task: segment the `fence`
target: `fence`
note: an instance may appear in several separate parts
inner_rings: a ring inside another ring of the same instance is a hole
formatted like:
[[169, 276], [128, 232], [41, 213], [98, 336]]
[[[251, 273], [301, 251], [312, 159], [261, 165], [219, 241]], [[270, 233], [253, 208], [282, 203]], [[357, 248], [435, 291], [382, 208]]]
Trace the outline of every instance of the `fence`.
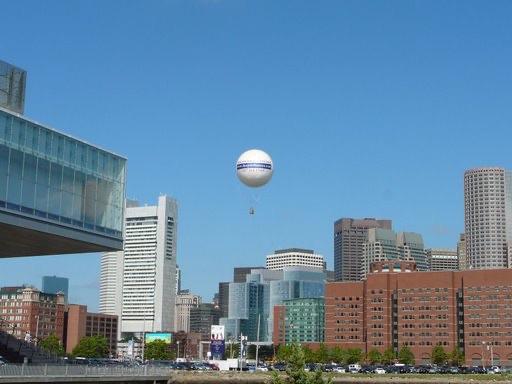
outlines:
[[31, 376], [39, 377], [46, 376], [61, 376], [65, 377], [70, 376], [76, 377], [79, 376], [106, 377], [110, 376], [114, 377], [131, 376], [166, 377], [170, 375], [171, 371], [168, 367], [150, 366], [137, 366], [133, 367], [127, 366], [100, 366], [80, 365], [64, 364], [60, 365], [46, 364], [42, 365], [26, 364], [6, 364], [0, 366], [0, 377], [8, 377]]

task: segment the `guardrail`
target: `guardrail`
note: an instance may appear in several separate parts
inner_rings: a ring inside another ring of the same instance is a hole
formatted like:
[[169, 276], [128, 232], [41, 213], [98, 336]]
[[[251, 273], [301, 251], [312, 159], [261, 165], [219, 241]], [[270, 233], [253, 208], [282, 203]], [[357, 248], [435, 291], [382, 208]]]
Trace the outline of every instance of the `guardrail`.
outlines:
[[97, 377], [102, 377], [143, 376], [156, 377], [169, 376], [171, 370], [165, 367], [151, 366], [146, 365], [134, 367], [116, 366], [100, 366], [78, 365], [67, 364], [61, 365], [46, 364], [42, 365], [24, 364], [6, 364], [0, 366], [0, 377], [36, 377], [51, 376], [74, 377], [81, 376], [86, 377], [90, 376]]

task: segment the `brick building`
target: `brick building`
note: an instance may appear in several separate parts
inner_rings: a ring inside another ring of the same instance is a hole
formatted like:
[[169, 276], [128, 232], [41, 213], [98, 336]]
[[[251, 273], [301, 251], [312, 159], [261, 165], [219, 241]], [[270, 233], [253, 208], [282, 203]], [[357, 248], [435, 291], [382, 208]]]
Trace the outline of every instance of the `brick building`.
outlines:
[[379, 262], [373, 264], [371, 272], [364, 282], [335, 282], [326, 284], [325, 303], [325, 342], [329, 347], [360, 348], [366, 352], [374, 348], [382, 352], [389, 347], [393, 347], [395, 351], [406, 345], [413, 351], [417, 363], [427, 362], [435, 345], [440, 344], [448, 353], [458, 347], [464, 352], [467, 365], [490, 365], [492, 349], [494, 364], [512, 366], [512, 269], [424, 272], [416, 272], [414, 262]]
[[29, 333], [33, 341], [36, 337], [40, 340], [52, 334], [56, 334], [59, 339], [63, 340], [65, 300], [63, 293], [51, 294], [41, 292], [34, 287], [6, 287], [0, 288], [0, 318], [1, 328], [19, 338], [23, 339]]
[[65, 349], [67, 353], [71, 353], [75, 347], [83, 337], [96, 336], [103, 336], [107, 339], [107, 343], [109, 350], [109, 354], [113, 356], [117, 356], [117, 344], [118, 322], [118, 316], [98, 313], [91, 313], [87, 312], [87, 305], [69, 304], [66, 314]]

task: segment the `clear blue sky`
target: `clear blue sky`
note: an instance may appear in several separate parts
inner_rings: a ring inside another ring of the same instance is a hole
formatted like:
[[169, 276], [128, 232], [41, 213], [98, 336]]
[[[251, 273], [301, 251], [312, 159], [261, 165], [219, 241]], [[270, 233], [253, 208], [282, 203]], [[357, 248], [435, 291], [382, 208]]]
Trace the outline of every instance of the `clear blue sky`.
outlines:
[[[7, 1], [2, 4], [2, 36], [0, 40], [0, 58], [28, 70], [26, 116], [126, 156], [129, 160], [127, 195], [152, 205], [160, 192], [176, 197], [179, 202], [178, 262], [183, 271], [183, 286], [210, 300], [219, 282], [231, 279], [233, 266], [262, 265], [267, 254], [284, 247], [307, 247], [324, 255], [330, 268], [333, 264], [333, 221], [342, 216], [390, 218], [395, 229], [421, 232], [428, 247], [454, 247], [463, 226], [463, 171], [470, 167], [492, 165], [511, 167], [512, 111], [512, 2], [508, 1], [298, 1], [190, 0], [176, 1]], [[31, 283], [39, 286], [43, 273], [70, 277], [70, 301], [85, 303], [96, 310], [98, 299], [99, 254], [0, 260], [0, 285]], [[238, 183], [233, 166], [240, 152], [253, 147], [270, 152], [275, 162], [275, 175], [268, 187], [254, 195]], [[252, 199], [258, 200], [254, 217], [247, 215]]]

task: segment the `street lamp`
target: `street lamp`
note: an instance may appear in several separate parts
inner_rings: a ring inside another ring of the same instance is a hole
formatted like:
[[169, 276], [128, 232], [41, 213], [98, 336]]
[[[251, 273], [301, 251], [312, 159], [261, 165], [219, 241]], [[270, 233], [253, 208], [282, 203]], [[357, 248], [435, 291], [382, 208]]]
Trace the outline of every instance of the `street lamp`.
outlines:
[[485, 370], [484, 350], [484, 346], [485, 348], [486, 342], [484, 341], [482, 341], [482, 365]]
[[179, 359], [179, 350], [180, 352], [179, 348], [180, 344], [180, 340], [175, 341], [177, 342], [177, 359]]

